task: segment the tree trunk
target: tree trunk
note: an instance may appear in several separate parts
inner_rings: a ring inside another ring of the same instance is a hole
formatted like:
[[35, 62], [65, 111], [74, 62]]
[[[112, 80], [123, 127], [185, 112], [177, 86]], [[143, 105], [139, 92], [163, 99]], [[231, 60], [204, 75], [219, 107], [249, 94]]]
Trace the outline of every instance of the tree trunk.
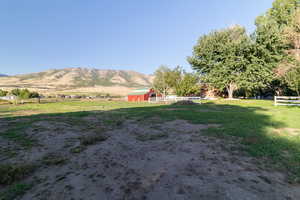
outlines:
[[227, 88], [228, 96], [229, 99], [233, 99], [233, 94], [237, 87], [234, 83], [230, 83], [226, 88]]

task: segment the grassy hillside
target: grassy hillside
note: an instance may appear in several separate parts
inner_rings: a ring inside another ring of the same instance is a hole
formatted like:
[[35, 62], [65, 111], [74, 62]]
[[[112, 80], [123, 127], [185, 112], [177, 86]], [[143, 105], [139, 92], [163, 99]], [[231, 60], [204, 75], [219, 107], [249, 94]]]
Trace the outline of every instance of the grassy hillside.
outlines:
[[54, 86], [61, 85], [77, 87], [86, 86], [96, 86], [94, 85], [106, 86], [119, 85], [131, 87], [142, 86], [146, 86], [151, 85], [151, 76], [132, 71], [118, 70], [105, 70], [82, 68], [67, 68], [65, 69], [57, 69], [36, 73], [27, 74], [8, 77], [2, 80], [0, 78], [0, 85], [5, 85], [5, 81], [12, 82], [14, 79], [14, 84], [21, 85], [29, 84], [38, 86], [40, 84], [47, 82], [48, 85], [52, 85]]
[[[75, 92], [96, 92], [110, 93], [111, 90], [115, 94], [124, 94], [133, 88], [142, 87], [148, 87], [151, 85], [153, 77], [149, 75], [147, 75], [133, 71], [119, 70], [104, 70], [85, 68], [67, 68], [65, 69], [55, 69], [42, 72], [20, 75], [5, 77], [0, 77], [0, 87], [5, 88], [9, 88], [19, 87], [35, 89], [41, 92], [72, 90], [80, 88], [86, 88]], [[92, 88], [99, 87], [94, 91]]]

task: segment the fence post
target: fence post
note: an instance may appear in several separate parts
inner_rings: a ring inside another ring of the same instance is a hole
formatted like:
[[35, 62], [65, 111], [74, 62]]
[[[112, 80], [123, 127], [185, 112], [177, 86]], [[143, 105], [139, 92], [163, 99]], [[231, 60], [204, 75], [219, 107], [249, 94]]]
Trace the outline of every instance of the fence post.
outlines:
[[274, 101], [275, 101], [274, 105], [277, 106], [277, 96], [274, 96]]

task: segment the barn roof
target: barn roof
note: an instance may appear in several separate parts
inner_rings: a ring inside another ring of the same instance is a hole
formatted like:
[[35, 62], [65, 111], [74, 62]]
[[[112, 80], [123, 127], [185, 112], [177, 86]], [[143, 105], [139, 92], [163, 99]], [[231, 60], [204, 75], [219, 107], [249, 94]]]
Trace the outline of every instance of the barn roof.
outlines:
[[148, 88], [141, 88], [143, 89], [138, 89], [134, 90], [130, 93], [127, 95], [142, 95], [146, 94], [151, 90]]

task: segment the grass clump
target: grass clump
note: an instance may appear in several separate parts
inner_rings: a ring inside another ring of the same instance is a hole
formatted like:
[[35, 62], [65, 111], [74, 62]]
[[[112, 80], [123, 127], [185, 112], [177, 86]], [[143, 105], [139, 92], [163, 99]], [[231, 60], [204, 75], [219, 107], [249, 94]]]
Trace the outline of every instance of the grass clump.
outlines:
[[83, 146], [77, 146], [75, 147], [70, 149], [71, 154], [72, 153], [76, 153], [74, 154], [80, 153], [85, 150], [85, 147]]
[[30, 127], [31, 127], [32, 123], [30, 122], [20, 122], [15, 124], [14, 125], [14, 126], [1, 134], [2, 137], [15, 142], [25, 147], [31, 147], [35, 142], [34, 140], [30, 138], [25, 134], [25, 130]]
[[13, 200], [20, 196], [24, 195], [26, 192], [32, 188], [32, 185], [27, 184], [23, 184], [19, 183], [11, 186], [5, 191], [1, 193], [0, 194], [0, 200]]
[[0, 167], [0, 185], [8, 185], [13, 183], [16, 181], [22, 180], [24, 178], [34, 171], [35, 167], [34, 165], [30, 165], [10, 164], [1, 164]]
[[49, 153], [51, 154], [47, 154], [44, 158], [43, 156], [42, 162], [43, 164], [48, 165], [61, 165], [65, 163], [66, 163], [67, 160], [68, 159], [63, 156], [59, 154], [55, 153]]
[[80, 144], [83, 146], [87, 146], [95, 144], [95, 143], [105, 141], [108, 137], [106, 135], [102, 134], [91, 134], [93, 135], [88, 135], [80, 137]]
[[143, 134], [136, 136], [136, 139], [143, 142], [153, 140], [158, 140], [163, 138], [167, 138], [168, 136], [168, 134], [166, 133], [160, 133], [156, 134]]

